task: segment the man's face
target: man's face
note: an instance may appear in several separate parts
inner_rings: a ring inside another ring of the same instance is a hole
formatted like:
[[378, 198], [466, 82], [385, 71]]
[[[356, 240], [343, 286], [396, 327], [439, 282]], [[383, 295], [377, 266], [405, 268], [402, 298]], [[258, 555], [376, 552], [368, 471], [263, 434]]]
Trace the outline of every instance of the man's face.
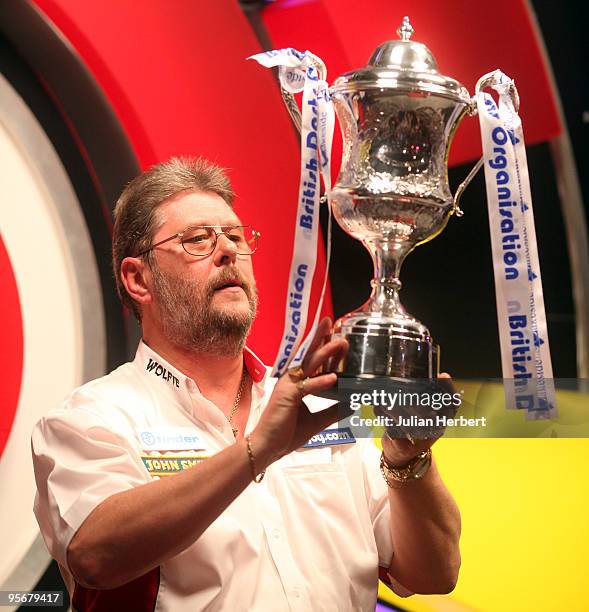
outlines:
[[[225, 236], [220, 235], [213, 254], [203, 257], [194, 257], [184, 250], [179, 240], [173, 240], [152, 251], [152, 293], [164, 335], [174, 344], [183, 348], [220, 354], [236, 354], [241, 351], [255, 315], [257, 302], [257, 293], [250, 255], [238, 255], [234, 243]], [[154, 236], [153, 244], [191, 226], [214, 226], [218, 232], [223, 227], [241, 225], [239, 218], [220, 196], [209, 192], [189, 192], [176, 195], [161, 205], [158, 211], [163, 223]]]

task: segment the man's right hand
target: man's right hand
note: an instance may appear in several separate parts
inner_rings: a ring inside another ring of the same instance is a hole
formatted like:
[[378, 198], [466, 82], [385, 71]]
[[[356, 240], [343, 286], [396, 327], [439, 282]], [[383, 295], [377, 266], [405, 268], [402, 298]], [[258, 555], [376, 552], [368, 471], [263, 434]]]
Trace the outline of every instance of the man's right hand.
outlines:
[[302, 373], [300, 377], [294, 377], [287, 371], [277, 382], [263, 415], [251, 436], [252, 444], [258, 466], [263, 469], [284, 455], [301, 447], [314, 435], [338, 420], [338, 405], [332, 406], [319, 412], [311, 413], [301, 399], [306, 395], [316, 394], [332, 387], [337, 382], [337, 375], [333, 373], [315, 375], [321, 368], [337, 362], [344, 357], [348, 349], [347, 341], [342, 338], [327, 340], [331, 333], [332, 325], [329, 318], [324, 318], [319, 325], [315, 335], [302, 363]]

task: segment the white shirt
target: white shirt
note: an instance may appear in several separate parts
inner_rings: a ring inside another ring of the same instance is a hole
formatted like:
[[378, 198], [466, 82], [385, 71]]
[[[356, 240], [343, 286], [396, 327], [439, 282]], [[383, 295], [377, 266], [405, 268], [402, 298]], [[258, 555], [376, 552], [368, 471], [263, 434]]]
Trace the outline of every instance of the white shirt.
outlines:
[[[259, 611], [306, 610], [320, 611], [375, 610], [379, 565], [387, 569], [393, 557], [387, 487], [378, 469], [379, 453], [372, 440], [357, 440], [351, 443], [300, 449], [271, 464], [261, 484], [251, 483], [189, 548], [143, 577], [112, 591], [92, 591], [76, 585], [72, 604], [81, 609], [93, 598], [98, 610], [129, 601], [129, 608], [178, 612], [204, 610]], [[34, 465], [38, 490], [34, 510], [50, 554], [67, 569], [66, 553], [70, 540], [92, 510], [111, 495], [149, 482], [154, 478], [186, 468], [234, 443], [233, 432], [222, 411], [200, 393], [195, 383], [141, 342], [135, 358], [106, 376], [75, 389], [60, 409], [53, 410], [36, 425], [32, 437]], [[253, 381], [251, 407], [246, 432], [250, 432], [258, 421], [275, 383], [257, 357], [246, 349], [244, 362]]]

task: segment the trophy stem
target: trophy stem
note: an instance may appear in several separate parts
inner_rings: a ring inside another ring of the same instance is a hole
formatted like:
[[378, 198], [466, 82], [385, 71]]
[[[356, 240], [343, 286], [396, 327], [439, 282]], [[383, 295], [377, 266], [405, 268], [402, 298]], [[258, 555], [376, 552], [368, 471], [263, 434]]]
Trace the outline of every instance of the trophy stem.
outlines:
[[371, 281], [372, 293], [366, 305], [369, 312], [385, 316], [402, 315], [406, 316], [406, 312], [400, 302], [399, 294], [402, 284], [399, 278], [400, 270], [406, 256], [411, 249], [411, 245], [390, 241], [364, 241], [371, 255], [374, 265], [374, 277]]
[[348, 341], [349, 349], [347, 356], [337, 367], [338, 374], [347, 379], [350, 384], [365, 384], [360, 381], [381, 376], [403, 378], [435, 379], [438, 372], [438, 347], [433, 342], [427, 328], [407, 312], [400, 303], [399, 294], [401, 283], [399, 279], [400, 270], [405, 257], [412, 249], [412, 245], [399, 241], [380, 239], [364, 239], [363, 243], [371, 254], [374, 264], [375, 276], [371, 282], [372, 292], [367, 302], [359, 309], [345, 315], [337, 320], [334, 327], [334, 335], [342, 337]]

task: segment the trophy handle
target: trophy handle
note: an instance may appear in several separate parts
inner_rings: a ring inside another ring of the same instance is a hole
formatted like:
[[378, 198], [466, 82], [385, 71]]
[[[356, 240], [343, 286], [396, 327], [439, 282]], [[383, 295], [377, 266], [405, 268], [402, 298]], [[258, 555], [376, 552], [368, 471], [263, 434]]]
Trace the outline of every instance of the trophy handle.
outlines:
[[[505, 84], [505, 76], [499, 69], [482, 76], [478, 81], [475, 87], [475, 99], [483, 89], [494, 84]], [[509, 79], [508, 83], [509, 87], [509, 91], [508, 92], [511, 98], [516, 113], [519, 112], [520, 102], [518, 91], [513, 80]]]
[[471, 170], [465, 179], [459, 186], [454, 196], [453, 203], [453, 208], [452, 213], [458, 217], [462, 217], [464, 215], [464, 211], [459, 207], [459, 202], [466, 188], [470, 183], [483, 165], [485, 159], [481, 157], [475, 165]]
[[300, 135], [301, 129], [301, 112], [298, 106], [295, 98], [293, 94], [289, 92], [280, 85], [280, 90], [283, 101], [286, 108], [297, 131]]
[[[499, 83], [502, 75], [500, 71], [497, 70], [490, 73], [483, 75], [478, 81], [475, 87], [475, 96], [472, 100], [469, 110], [469, 115], [474, 116], [477, 114], [476, 99], [482, 90], [489, 86]], [[460, 207], [459, 203], [464, 191], [481, 168], [484, 162], [482, 157], [472, 169], [464, 180], [459, 186], [454, 197], [453, 205], [453, 212], [457, 217], [461, 217], [464, 213]], [[514, 82], [510, 79], [508, 92], [511, 98], [516, 114], [519, 110], [520, 106], [520, 101], [518, 92]]]
[[[280, 85], [280, 90], [283, 101], [288, 112], [295, 127], [300, 135], [301, 129], [301, 121], [302, 123], [301, 112], [293, 94]], [[311, 65], [317, 69], [321, 80], [326, 80], [326, 67], [322, 60], [307, 51], [307, 56], [310, 60]]]

